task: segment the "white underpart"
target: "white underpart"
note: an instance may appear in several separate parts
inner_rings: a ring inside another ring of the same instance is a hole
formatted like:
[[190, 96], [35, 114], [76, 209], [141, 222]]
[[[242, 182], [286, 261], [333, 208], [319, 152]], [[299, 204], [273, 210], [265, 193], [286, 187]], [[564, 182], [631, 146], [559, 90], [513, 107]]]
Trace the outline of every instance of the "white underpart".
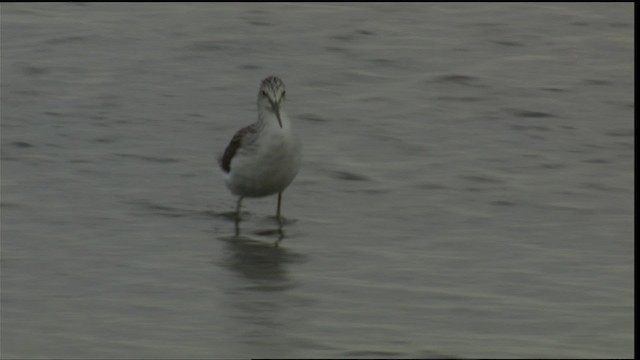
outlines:
[[243, 139], [242, 144], [231, 161], [230, 170], [225, 179], [227, 187], [236, 195], [243, 197], [259, 197], [271, 195], [285, 190], [291, 183], [297, 174], [300, 166], [301, 157], [299, 140], [292, 128], [292, 126], [283, 106], [280, 110], [281, 128], [275, 113], [267, 111], [260, 111], [261, 118], [259, 122], [261, 129], [257, 134], [251, 134], [252, 139]]

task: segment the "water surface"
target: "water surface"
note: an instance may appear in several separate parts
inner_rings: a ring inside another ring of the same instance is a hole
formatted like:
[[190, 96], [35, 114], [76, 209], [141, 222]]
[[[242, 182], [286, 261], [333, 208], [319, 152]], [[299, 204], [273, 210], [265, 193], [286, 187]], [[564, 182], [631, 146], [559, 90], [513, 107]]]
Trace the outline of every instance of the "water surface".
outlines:
[[[566, 358], [633, 357], [634, 23], [632, 4], [208, 4], [2, 3], [1, 211], [2, 351], [3, 358], [404, 357], [527, 357]], [[304, 167], [284, 196], [283, 211], [288, 220], [280, 231], [274, 219], [276, 197], [245, 201], [239, 237], [229, 214], [236, 205], [215, 162], [235, 130], [254, 121], [259, 80], [273, 73], [287, 83], [288, 110], [304, 143]]]

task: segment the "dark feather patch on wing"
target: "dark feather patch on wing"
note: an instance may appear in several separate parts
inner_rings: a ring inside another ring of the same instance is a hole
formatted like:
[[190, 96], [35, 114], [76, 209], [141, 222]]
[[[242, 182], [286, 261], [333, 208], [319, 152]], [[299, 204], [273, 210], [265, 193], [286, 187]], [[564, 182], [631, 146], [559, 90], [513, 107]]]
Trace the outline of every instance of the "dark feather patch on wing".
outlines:
[[243, 138], [248, 134], [256, 131], [255, 123], [238, 130], [231, 140], [229, 144], [225, 150], [223, 155], [220, 161], [220, 165], [224, 172], [229, 173], [231, 168], [231, 162], [237, 151], [240, 147], [242, 143]]

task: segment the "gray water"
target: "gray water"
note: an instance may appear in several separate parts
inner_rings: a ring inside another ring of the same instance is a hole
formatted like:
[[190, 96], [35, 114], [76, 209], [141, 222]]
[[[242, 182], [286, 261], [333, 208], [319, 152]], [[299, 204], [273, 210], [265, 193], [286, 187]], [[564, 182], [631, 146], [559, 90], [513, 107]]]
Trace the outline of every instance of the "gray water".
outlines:
[[[1, 5], [1, 353], [3, 358], [452, 357], [633, 357], [634, 346], [633, 314], [634, 214], [634, 20], [632, 3], [348, 4], [206, 4], [5, 3]], [[230, 215], [236, 205], [216, 161], [236, 129], [255, 121], [258, 83], [268, 75], [279, 74], [287, 85], [288, 111], [304, 144], [304, 167], [283, 197], [284, 226], [279, 230], [275, 218], [276, 197], [245, 200], [238, 237]]]

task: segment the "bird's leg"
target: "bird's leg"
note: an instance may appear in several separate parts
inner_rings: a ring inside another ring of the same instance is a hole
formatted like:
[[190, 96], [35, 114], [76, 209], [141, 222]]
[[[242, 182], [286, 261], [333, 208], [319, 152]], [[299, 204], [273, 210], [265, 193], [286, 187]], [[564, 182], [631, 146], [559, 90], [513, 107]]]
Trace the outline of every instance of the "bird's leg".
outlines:
[[280, 242], [284, 239], [283, 226], [281, 215], [281, 204], [282, 192], [279, 192], [278, 195], [277, 215], [278, 227], [278, 232], [279, 236], [275, 243], [274, 242], [275, 247], [278, 247]]
[[279, 222], [281, 222], [281, 204], [282, 192], [279, 192], [278, 195], [277, 212], [276, 216]]
[[239, 236], [239, 228], [240, 216], [241, 202], [243, 198], [244, 197], [239, 197], [237, 203], [236, 208], [235, 225], [235, 235], [238, 236]]
[[282, 192], [278, 192], [278, 198], [277, 209], [276, 218], [278, 222], [278, 232], [279, 236], [278, 238], [274, 244], [275, 247], [278, 247], [280, 242], [284, 239], [283, 227], [283, 223], [281, 215], [281, 208]]
[[278, 238], [275, 242], [274, 245], [275, 247], [279, 247], [279, 243], [283, 240], [285, 236], [282, 228], [282, 224], [283, 223], [279, 222], [278, 233]]
[[243, 198], [244, 197], [240, 196], [237, 201], [236, 210], [236, 221], [239, 221], [240, 219], [241, 202]]

